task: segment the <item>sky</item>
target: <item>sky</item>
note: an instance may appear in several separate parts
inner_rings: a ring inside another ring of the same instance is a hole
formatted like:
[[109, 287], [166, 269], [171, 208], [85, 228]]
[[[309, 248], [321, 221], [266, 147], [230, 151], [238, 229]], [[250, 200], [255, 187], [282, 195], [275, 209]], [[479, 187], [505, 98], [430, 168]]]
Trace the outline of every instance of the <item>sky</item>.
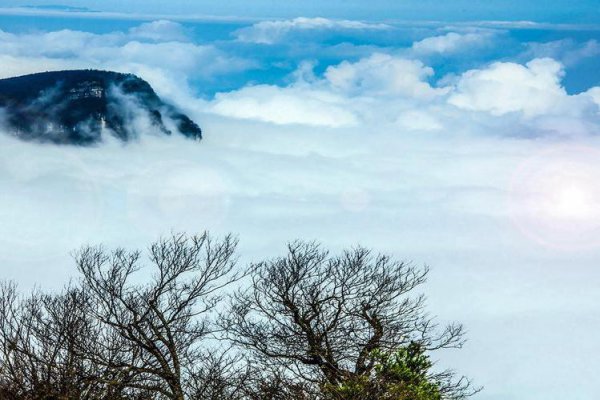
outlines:
[[22, 142], [0, 133], [0, 273], [23, 287], [59, 288], [75, 274], [70, 252], [86, 244], [140, 248], [170, 232], [210, 230], [217, 234], [238, 233], [243, 263], [283, 253], [286, 241], [298, 238], [321, 241], [335, 252], [358, 243], [432, 269], [425, 291], [431, 312], [444, 321], [463, 321], [470, 339], [463, 350], [435, 354], [441, 366], [450, 366], [486, 388], [474, 398], [481, 400], [588, 400], [597, 396], [596, 372], [600, 367], [599, 320], [600, 200], [600, 24], [594, 2], [451, 2], [368, 2], [302, 2], [228, 2], [208, 8], [208, 2], [107, 2], [63, 1], [64, 5], [91, 8], [93, 13], [56, 8], [22, 8], [56, 2], [0, 2], [0, 78], [48, 70], [95, 68], [135, 73], [149, 82], [161, 97], [186, 111], [205, 131], [201, 143], [140, 130], [138, 140], [124, 146], [109, 137], [100, 146], [84, 148]]
[[450, 1], [426, 0], [373, 0], [366, 2], [362, 0], [289, 0], [284, 2], [273, 0], [253, 0], [250, 8], [244, 0], [229, 0], [217, 2], [209, 0], [174, 0], [167, 2], [156, 0], [130, 0], [126, 2], [114, 0], [26, 0], [2, 0], [4, 7], [63, 5], [101, 11], [144, 14], [205, 15], [216, 15], [246, 18], [289, 17], [301, 16], [379, 20], [440, 20], [447, 21], [470, 20], [529, 20], [554, 23], [563, 22], [596, 23], [600, 14], [596, 0], [530, 0], [526, 1], [510, 0], [454, 0]]

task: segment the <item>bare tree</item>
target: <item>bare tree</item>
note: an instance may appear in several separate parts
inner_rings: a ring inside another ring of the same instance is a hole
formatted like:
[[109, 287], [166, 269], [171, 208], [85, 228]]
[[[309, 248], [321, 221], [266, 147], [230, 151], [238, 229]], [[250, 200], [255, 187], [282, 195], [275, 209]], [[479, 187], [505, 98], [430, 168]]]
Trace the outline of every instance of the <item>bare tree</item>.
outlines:
[[[0, 398], [8, 400], [422, 400], [463, 399], [474, 392], [468, 379], [456, 379], [453, 371], [435, 371], [428, 354], [436, 349], [461, 347], [464, 333], [459, 323], [439, 327], [424, 309], [424, 297], [413, 292], [424, 282], [428, 271], [358, 247], [333, 256], [315, 243], [291, 242], [286, 256], [252, 265], [247, 271], [236, 271], [236, 239], [230, 235], [216, 241], [206, 233], [197, 236], [175, 235], [150, 245], [146, 263], [140, 251], [106, 250], [101, 247], [84, 247], [74, 255], [82, 278], [56, 294], [36, 290], [23, 298], [11, 283], [0, 284]], [[218, 310], [231, 284], [249, 275], [231, 297], [231, 308], [226, 312]]]
[[89, 400], [103, 398], [103, 390], [100, 377], [105, 373], [101, 367], [90, 362], [77, 349], [83, 346], [90, 348], [94, 343], [90, 340], [98, 333], [96, 324], [86, 308], [87, 298], [79, 288], [69, 287], [62, 293], [54, 295], [44, 294], [37, 291], [25, 298], [19, 298], [14, 284], [7, 283], [0, 285], [0, 347], [1, 355], [0, 374], [2, 398], [29, 399], [76, 399]]
[[[140, 251], [128, 252], [121, 248], [109, 253], [101, 247], [86, 247], [76, 254], [77, 266], [83, 276], [83, 289], [89, 293], [94, 305], [92, 309], [93, 316], [106, 328], [101, 339], [106, 348], [102, 352], [94, 351], [88, 358], [97, 364], [105, 366], [115, 373], [115, 382], [121, 382], [129, 388], [152, 392], [163, 398], [175, 400], [183, 400], [190, 390], [196, 367], [202, 359], [209, 356], [203, 342], [215, 330], [208, 318], [220, 301], [225, 287], [241, 277], [234, 271], [237, 240], [230, 235], [221, 240], [214, 240], [206, 233], [201, 235], [189, 237], [179, 234], [152, 244], [149, 250], [149, 258], [154, 272], [150, 280], [145, 280], [135, 272], [147, 272], [141, 266], [141, 255]], [[114, 344], [120, 345], [119, 354], [115, 357]]]
[[[251, 269], [252, 283], [249, 288], [240, 291], [233, 297], [231, 310], [222, 314], [222, 322], [232, 342], [251, 352], [255, 363], [273, 366], [277, 369], [287, 371], [285, 376], [297, 378], [296, 382], [310, 382], [316, 387], [341, 385], [358, 377], [372, 376], [376, 363], [375, 351], [391, 353], [416, 342], [425, 351], [460, 347], [463, 343], [463, 328], [458, 323], [439, 328], [424, 310], [424, 297], [412, 292], [425, 281], [428, 270], [396, 261], [385, 255], [376, 255], [361, 247], [346, 251], [338, 256], [331, 255], [317, 244], [297, 241], [289, 244], [287, 256], [256, 264]], [[441, 392], [448, 398], [462, 398], [469, 394], [468, 380], [451, 381], [453, 373], [446, 371], [439, 374], [431, 374], [430, 378], [439, 383]]]

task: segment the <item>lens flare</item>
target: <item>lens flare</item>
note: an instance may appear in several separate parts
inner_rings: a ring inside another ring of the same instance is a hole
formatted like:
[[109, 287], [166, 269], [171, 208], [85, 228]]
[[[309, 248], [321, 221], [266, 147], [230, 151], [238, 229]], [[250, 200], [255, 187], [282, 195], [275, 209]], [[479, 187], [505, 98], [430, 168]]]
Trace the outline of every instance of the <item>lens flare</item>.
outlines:
[[588, 217], [593, 213], [591, 196], [589, 192], [586, 188], [572, 184], [566, 184], [565, 186], [555, 189], [554, 193], [550, 193], [549, 200], [545, 206], [549, 215], [558, 218], [563, 218], [584, 219]]
[[561, 146], [538, 153], [526, 159], [517, 169], [512, 182], [510, 193], [510, 213], [515, 226], [526, 236], [546, 246], [564, 250], [579, 250], [600, 247], [600, 151], [592, 148]]

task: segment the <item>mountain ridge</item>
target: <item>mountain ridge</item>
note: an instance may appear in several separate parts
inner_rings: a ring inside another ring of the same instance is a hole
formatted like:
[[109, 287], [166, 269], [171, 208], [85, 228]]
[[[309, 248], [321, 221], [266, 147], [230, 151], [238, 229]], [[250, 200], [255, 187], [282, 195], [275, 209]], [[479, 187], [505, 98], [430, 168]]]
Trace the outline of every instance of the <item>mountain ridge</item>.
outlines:
[[167, 135], [177, 132], [189, 138], [200, 140], [203, 132], [194, 121], [171, 105], [162, 101], [148, 82], [135, 75], [109, 71], [87, 69], [43, 72], [4, 79], [0, 79], [0, 108], [2, 112], [2, 126], [11, 134], [23, 140], [50, 142], [58, 144], [90, 145], [101, 142], [107, 133], [126, 142], [139, 136], [142, 130], [148, 129]]

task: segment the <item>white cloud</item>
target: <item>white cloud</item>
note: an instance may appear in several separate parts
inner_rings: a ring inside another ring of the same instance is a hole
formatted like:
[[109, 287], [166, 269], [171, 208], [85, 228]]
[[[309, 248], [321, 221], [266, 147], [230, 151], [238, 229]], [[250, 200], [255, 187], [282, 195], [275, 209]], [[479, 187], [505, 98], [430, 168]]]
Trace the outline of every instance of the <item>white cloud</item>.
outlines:
[[[227, 93], [218, 93], [211, 104], [211, 111], [225, 116], [284, 124], [298, 124], [334, 127], [357, 125], [361, 121], [394, 122], [402, 110], [410, 109], [419, 104], [434, 100], [448, 92], [448, 88], [434, 88], [425, 80], [433, 74], [433, 70], [418, 61], [377, 53], [352, 63], [345, 61], [335, 66], [328, 67], [321, 77], [316, 77], [312, 70], [312, 65], [304, 63], [292, 75], [296, 80], [288, 86], [282, 87], [265, 85], [251, 86]], [[428, 130], [435, 126], [429, 117]]]
[[324, 91], [307, 89], [299, 87], [282, 88], [266, 85], [247, 87], [231, 93], [216, 95], [211, 111], [224, 116], [270, 122], [277, 124], [300, 124], [317, 126], [338, 127], [356, 125], [358, 121], [354, 114], [343, 107], [347, 99]]
[[[563, 23], [546, 23], [527, 20], [514, 20], [510, 21], [506, 20], [486, 20], [482, 21], [474, 21], [464, 22], [461, 24], [468, 27], [472, 27], [476, 26], [486, 28], [512, 29], [535, 30], [566, 31], [575, 31], [596, 30], [600, 27], [595, 24], [587, 24], [577, 23], [573, 24]], [[455, 24], [456, 25], [462, 25], [460, 24]]]
[[17, 56], [0, 54], [0, 79], [44, 71], [54, 71], [66, 69], [77, 69], [88, 68], [88, 64], [84, 62], [79, 62], [75, 60], [67, 62], [63, 59], [59, 59], [35, 56]]
[[508, 62], [497, 62], [484, 69], [471, 70], [464, 73], [457, 83], [456, 91], [449, 99], [449, 103], [464, 109], [478, 111], [487, 111], [495, 115], [501, 115], [512, 112], [522, 112], [526, 116], [534, 116], [548, 113], [562, 104], [567, 98], [566, 90], [559, 84], [564, 73], [562, 65], [552, 59], [546, 58], [533, 60], [524, 65]]
[[598, 107], [598, 111], [600, 114], [600, 87], [595, 87], [590, 89], [584, 94], [590, 96], [591, 98]]
[[131, 36], [143, 39], [148, 39], [158, 41], [188, 41], [189, 39], [182, 25], [173, 21], [165, 20], [159, 20], [145, 23], [137, 27], [131, 28], [129, 32]]
[[445, 93], [446, 89], [432, 88], [426, 80], [434, 74], [433, 69], [424, 65], [421, 61], [400, 58], [385, 54], [377, 53], [353, 63], [345, 61], [336, 66], [327, 67], [324, 76], [332, 88], [353, 95], [359, 94], [377, 96], [400, 96], [418, 99], [435, 97]]
[[478, 32], [462, 33], [450, 32], [444, 35], [429, 37], [414, 43], [411, 48], [415, 53], [424, 55], [427, 54], [449, 54], [461, 52], [473, 51], [474, 48], [486, 46], [491, 44], [491, 40], [496, 33], [490, 32]]
[[313, 18], [300, 17], [289, 20], [261, 21], [249, 27], [242, 28], [235, 32], [236, 37], [239, 41], [263, 44], [273, 44], [281, 40], [289, 33], [293, 31], [335, 30], [384, 30], [392, 28], [389, 25], [368, 23], [358, 21], [344, 20], [335, 20], [324, 18]]
[[548, 42], [531, 42], [526, 44], [527, 49], [522, 56], [525, 58], [552, 58], [558, 60], [566, 66], [573, 66], [586, 59], [596, 57], [600, 55], [600, 43], [596, 40], [592, 39], [581, 43], [579, 43], [571, 39], [562, 39]]
[[219, 93], [210, 103], [209, 110], [219, 115], [280, 124], [298, 124], [333, 127], [366, 124], [370, 126], [390, 125], [400, 128], [400, 132], [444, 131], [449, 133], [486, 131], [490, 134], [535, 136], [551, 134], [566, 135], [599, 134], [597, 105], [594, 101], [595, 91], [570, 96], [560, 83], [564, 72], [561, 64], [551, 59], [535, 59], [524, 65], [510, 62], [495, 62], [485, 68], [466, 71], [452, 80], [445, 80], [445, 87], [434, 87], [428, 81], [435, 72], [420, 61], [389, 55], [376, 53], [355, 62], [345, 61], [337, 65], [328, 67], [321, 76], [315, 76], [311, 64], [302, 64], [292, 76], [295, 80], [288, 86], [261, 85], [248, 87], [226, 93]]

